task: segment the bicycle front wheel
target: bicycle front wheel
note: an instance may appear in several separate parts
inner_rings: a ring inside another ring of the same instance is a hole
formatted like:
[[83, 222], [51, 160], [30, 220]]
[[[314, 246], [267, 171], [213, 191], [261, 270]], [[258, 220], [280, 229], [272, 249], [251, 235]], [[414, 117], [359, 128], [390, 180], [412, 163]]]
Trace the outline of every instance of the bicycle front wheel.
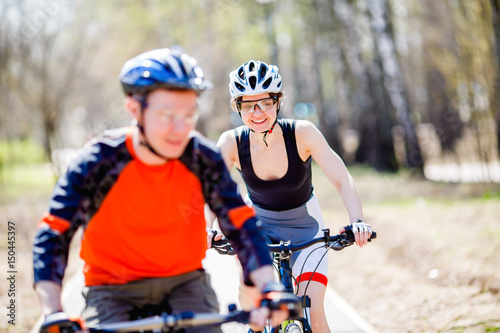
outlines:
[[302, 329], [301, 328], [298, 324], [294, 323], [289, 323], [285, 328], [284, 333], [303, 333]]

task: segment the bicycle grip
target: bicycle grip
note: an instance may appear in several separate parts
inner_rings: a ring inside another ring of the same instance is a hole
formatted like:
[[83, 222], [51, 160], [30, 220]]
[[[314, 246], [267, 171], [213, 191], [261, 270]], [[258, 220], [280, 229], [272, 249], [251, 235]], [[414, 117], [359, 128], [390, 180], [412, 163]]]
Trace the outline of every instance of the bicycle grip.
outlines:
[[[344, 227], [345, 231], [345, 234], [347, 239], [350, 243], [354, 243], [355, 240], [353, 231], [352, 230], [352, 225], [347, 225], [349, 226]], [[377, 237], [377, 233], [376, 232], [372, 230], [372, 233], [369, 239], [368, 240], [369, 242]]]
[[232, 246], [226, 238], [222, 238], [222, 239], [215, 241], [217, 240], [212, 240], [212, 248], [216, 250], [219, 254], [231, 255], [235, 255], [236, 254]]

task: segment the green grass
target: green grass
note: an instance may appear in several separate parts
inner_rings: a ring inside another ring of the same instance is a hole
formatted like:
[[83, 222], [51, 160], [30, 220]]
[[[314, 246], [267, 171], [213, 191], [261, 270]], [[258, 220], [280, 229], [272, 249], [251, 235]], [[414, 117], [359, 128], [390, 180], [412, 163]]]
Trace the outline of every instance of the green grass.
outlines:
[[500, 199], [500, 190], [495, 190], [497, 191], [492, 190], [494, 191], [487, 191], [482, 195], [482, 199], [487, 200], [496, 200]]
[[0, 203], [10, 202], [26, 196], [39, 195], [49, 195], [55, 183], [56, 179], [55, 175], [49, 163], [43, 164], [15, 164], [4, 166], [0, 171]]
[[32, 140], [28, 139], [22, 140], [16, 140], [0, 141], [0, 170], [3, 165], [9, 165], [22, 163], [23, 164], [35, 164], [47, 162], [47, 161], [42, 145]]
[[50, 193], [55, 181], [55, 176], [50, 165], [47, 161], [42, 145], [33, 140], [26, 139], [24, 140], [16, 140], [0, 141], [0, 203], [10, 202], [28, 195]]

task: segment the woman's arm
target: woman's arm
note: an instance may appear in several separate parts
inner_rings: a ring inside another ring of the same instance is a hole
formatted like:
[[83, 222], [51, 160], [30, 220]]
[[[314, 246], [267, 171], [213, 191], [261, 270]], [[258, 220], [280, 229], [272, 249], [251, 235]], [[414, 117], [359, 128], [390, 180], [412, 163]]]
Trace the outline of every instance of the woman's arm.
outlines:
[[230, 173], [236, 162], [237, 150], [237, 146], [236, 139], [234, 134], [234, 130], [230, 130], [223, 133], [220, 137], [217, 143], [217, 146], [220, 150], [227, 168]]
[[[322, 134], [315, 125], [308, 121], [300, 120], [297, 121], [296, 134], [299, 150], [306, 153], [305, 155], [311, 155], [341, 196], [344, 205], [348, 213], [351, 224], [355, 223], [359, 220], [363, 220], [363, 215], [361, 201], [358, 190], [353, 180], [344, 163], [337, 153], [333, 151]], [[366, 244], [366, 240], [364, 236], [360, 234], [360, 242], [357, 244], [361, 246]]]

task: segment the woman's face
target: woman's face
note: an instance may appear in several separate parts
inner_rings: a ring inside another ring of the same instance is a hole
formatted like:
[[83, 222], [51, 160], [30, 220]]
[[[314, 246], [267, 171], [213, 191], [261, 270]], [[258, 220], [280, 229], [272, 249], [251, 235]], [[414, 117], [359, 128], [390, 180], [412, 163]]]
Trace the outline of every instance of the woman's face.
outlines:
[[274, 122], [277, 116], [277, 107], [279, 104], [279, 99], [270, 97], [269, 93], [263, 93], [263, 94], [248, 96], [242, 96], [242, 100], [236, 103], [238, 110], [245, 125], [256, 132], [264, 132], [270, 129]]

